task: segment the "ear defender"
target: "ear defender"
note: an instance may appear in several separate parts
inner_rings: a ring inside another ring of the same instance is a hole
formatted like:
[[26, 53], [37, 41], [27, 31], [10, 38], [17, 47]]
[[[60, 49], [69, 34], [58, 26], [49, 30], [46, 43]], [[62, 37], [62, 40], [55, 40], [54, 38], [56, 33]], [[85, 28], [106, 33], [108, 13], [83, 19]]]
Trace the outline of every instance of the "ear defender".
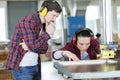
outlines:
[[72, 44], [75, 45], [76, 45], [76, 37], [74, 35], [72, 38]]
[[39, 16], [44, 16], [42, 17], [46, 16], [48, 9], [47, 11], [47, 7], [42, 7], [42, 9], [41, 9], [39, 14], [41, 15]]
[[95, 39], [93, 34], [91, 37], [91, 43], [93, 44]]

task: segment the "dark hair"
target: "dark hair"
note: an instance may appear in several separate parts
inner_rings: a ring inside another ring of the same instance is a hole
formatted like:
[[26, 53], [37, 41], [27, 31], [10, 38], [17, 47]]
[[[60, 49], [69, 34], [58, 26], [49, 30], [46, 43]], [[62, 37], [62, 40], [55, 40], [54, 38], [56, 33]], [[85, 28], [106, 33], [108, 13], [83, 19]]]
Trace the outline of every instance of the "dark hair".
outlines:
[[97, 33], [96, 36], [98, 38], [102, 35], [99, 33]]
[[42, 5], [41, 7], [47, 7], [48, 11], [50, 11], [54, 10], [58, 13], [59, 13], [63, 10], [62, 9], [58, 2], [54, 0], [45, 0]]
[[75, 32], [76, 42], [78, 39], [78, 37], [92, 37], [94, 35], [92, 31], [88, 28], [82, 28], [78, 30]]

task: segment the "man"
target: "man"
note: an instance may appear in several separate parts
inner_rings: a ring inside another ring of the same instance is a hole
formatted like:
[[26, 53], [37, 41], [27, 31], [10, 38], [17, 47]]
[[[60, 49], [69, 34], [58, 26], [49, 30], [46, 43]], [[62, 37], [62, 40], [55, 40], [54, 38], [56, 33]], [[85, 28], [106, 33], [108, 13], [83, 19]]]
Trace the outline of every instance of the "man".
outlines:
[[90, 29], [86, 28], [82, 28], [80, 29], [75, 32], [75, 36], [73, 38], [71, 42], [69, 42], [62, 48], [53, 52], [52, 55], [54, 59], [59, 59], [63, 57], [68, 57], [70, 61], [71, 60], [76, 61], [82, 60], [86, 60], [97, 59], [97, 54], [99, 54], [100, 50], [99, 51], [100, 47], [99, 49], [99, 43], [94, 39], [94, 35], [92, 31]]
[[[45, 53], [47, 51], [48, 47], [48, 41], [51, 37], [55, 30], [54, 22], [61, 12], [62, 11], [61, 7], [58, 3], [57, 1], [45, 0], [42, 5], [42, 6], [41, 10], [36, 12], [36, 13], [29, 15], [26, 16], [19, 20], [19, 21], [16, 26], [12, 41], [11, 40], [10, 48], [6, 64], [6, 68], [11, 70], [11, 71], [13, 75], [15, 80], [41, 80], [41, 76], [39, 75], [40, 76], [35, 75], [38, 74], [40, 71], [39, 67], [42, 67], [38, 64], [40, 64], [39, 56], [37, 56], [41, 53]], [[37, 78], [39, 79], [34, 79]]]

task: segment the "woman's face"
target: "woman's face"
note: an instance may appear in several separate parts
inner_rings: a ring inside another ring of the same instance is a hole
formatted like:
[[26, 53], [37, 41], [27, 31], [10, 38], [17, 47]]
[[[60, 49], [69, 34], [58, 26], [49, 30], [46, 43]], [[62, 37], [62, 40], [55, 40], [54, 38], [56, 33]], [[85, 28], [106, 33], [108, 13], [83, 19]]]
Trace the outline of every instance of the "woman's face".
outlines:
[[86, 52], [90, 45], [91, 39], [91, 37], [78, 37], [77, 44], [77, 46], [81, 53], [84, 52]]
[[58, 17], [60, 13], [55, 12], [57, 11], [51, 10], [53, 11], [48, 11], [48, 12], [45, 17], [45, 21], [48, 23], [53, 22], [55, 22], [56, 18]]

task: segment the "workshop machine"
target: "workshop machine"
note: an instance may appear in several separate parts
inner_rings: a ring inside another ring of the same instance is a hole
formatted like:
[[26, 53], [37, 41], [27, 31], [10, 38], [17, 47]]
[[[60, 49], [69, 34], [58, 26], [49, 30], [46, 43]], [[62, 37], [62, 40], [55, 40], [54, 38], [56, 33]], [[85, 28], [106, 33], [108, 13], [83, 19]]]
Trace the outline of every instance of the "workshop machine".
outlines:
[[101, 44], [100, 46], [101, 56], [100, 54], [101, 58], [106, 59], [110, 59], [115, 57], [116, 53], [114, 52], [116, 52], [118, 48], [118, 44], [115, 43], [115, 42], [111, 42], [108, 44]]

